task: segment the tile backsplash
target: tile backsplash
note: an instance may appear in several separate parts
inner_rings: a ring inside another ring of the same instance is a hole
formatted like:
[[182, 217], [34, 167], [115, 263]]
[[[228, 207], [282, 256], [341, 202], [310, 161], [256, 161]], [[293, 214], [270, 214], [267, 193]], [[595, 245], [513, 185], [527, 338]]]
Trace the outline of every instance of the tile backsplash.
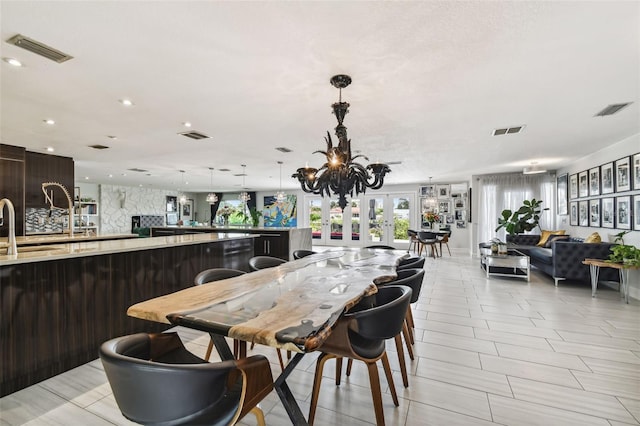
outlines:
[[46, 208], [26, 208], [26, 213], [25, 234], [38, 233], [61, 233], [68, 228], [68, 215], [59, 210], [50, 210]]

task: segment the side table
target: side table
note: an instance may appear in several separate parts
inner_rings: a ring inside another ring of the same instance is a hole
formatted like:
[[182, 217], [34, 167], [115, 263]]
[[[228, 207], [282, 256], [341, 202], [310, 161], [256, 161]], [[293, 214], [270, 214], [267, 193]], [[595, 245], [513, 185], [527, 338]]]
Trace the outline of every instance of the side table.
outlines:
[[585, 259], [582, 263], [590, 266], [590, 271], [592, 290], [592, 297], [594, 297], [597, 289], [599, 270], [602, 267], [618, 269], [620, 278], [620, 288], [621, 296], [625, 298], [625, 301], [628, 305], [629, 291], [628, 274], [629, 270], [638, 270], [640, 267], [636, 266], [625, 265], [620, 263], [606, 262], [604, 260], [596, 259]]

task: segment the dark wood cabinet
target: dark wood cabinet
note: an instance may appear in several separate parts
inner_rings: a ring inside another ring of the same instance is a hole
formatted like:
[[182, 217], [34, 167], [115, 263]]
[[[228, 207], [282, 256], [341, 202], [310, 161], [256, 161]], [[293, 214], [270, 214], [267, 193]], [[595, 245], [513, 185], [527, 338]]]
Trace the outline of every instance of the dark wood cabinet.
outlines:
[[274, 232], [260, 232], [260, 236], [255, 239], [254, 248], [256, 255], [261, 255], [281, 258], [285, 260], [289, 260], [289, 242], [288, 235], [283, 235], [282, 233]]
[[[25, 172], [25, 157], [26, 153], [25, 148], [0, 144], [0, 199], [7, 198], [14, 204], [16, 224], [15, 222], [16, 235], [20, 236], [24, 235], [25, 202], [24, 188]], [[4, 221], [4, 225], [0, 227], [0, 237], [8, 237], [8, 216], [5, 210]]]
[[[73, 197], [74, 183], [74, 161], [72, 158], [32, 152], [26, 151], [25, 174], [25, 207], [30, 208], [45, 208], [49, 207], [46, 203], [42, 188], [42, 182], [56, 182], [62, 184], [69, 192], [71, 197]], [[49, 187], [47, 191], [53, 191], [53, 199], [56, 206], [61, 207], [67, 206], [67, 202], [66, 197], [61, 189], [57, 187]]]

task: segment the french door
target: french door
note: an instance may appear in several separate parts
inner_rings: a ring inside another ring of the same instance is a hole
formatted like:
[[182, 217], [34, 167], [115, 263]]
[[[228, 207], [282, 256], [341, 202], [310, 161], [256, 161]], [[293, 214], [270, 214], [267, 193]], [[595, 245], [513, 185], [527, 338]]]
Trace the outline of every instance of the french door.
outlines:
[[377, 244], [389, 245], [401, 249], [407, 249], [409, 243], [406, 231], [415, 220], [412, 216], [415, 209], [415, 194], [409, 193], [385, 194], [367, 195], [362, 198], [351, 198], [346, 208], [341, 212], [336, 200], [316, 196], [305, 196], [304, 207], [305, 226], [312, 228], [313, 245], [344, 246], [355, 246], [360, 247]]

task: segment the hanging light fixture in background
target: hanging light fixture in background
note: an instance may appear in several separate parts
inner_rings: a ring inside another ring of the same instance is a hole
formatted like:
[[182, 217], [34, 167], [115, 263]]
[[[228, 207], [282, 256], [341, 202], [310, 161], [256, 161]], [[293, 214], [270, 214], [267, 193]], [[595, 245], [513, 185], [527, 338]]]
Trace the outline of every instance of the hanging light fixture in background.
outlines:
[[[187, 203], [187, 198], [185, 193], [183, 191], [182, 193], [180, 192], [181, 190], [182, 189], [178, 188], [178, 194], [179, 192], [178, 201], [180, 205], [183, 205]], [[184, 186], [184, 175], [185, 171], [183, 170], [179, 170], [181, 173], [181, 178], [182, 186]]]
[[437, 196], [432, 184], [432, 178], [430, 175], [429, 180], [429, 187], [431, 191], [432, 192], [428, 193], [426, 199], [425, 198], [426, 207], [430, 208], [433, 211], [435, 211], [437, 206]]
[[298, 179], [303, 191], [324, 196], [331, 196], [332, 192], [339, 197], [338, 203], [343, 211], [347, 204], [346, 196], [365, 192], [367, 188], [378, 189], [383, 186], [385, 174], [391, 171], [387, 164], [379, 163], [370, 164], [365, 167], [353, 160], [361, 157], [368, 161], [367, 156], [361, 155], [352, 156], [350, 141], [347, 137], [347, 130], [343, 123], [343, 119], [348, 111], [349, 103], [341, 101], [341, 90], [349, 85], [353, 81], [349, 75], [334, 75], [329, 82], [340, 91], [339, 101], [331, 105], [338, 122], [335, 131], [338, 141], [338, 146], [334, 146], [328, 131], [325, 139], [327, 144], [326, 151], [314, 151], [326, 156], [326, 162], [318, 169], [306, 166], [299, 169], [291, 176]]
[[247, 202], [251, 199], [250, 195], [246, 192], [245, 183], [246, 169], [246, 165], [242, 164], [244, 165], [240, 165], [243, 167], [243, 175], [242, 173], [243, 180], [242, 187], [243, 191], [239, 194], [238, 199], [244, 203], [246, 205]]
[[280, 178], [279, 191], [276, 192], [275, 196], [276, 202], [281, 203], [285, 201], [287, 196], [286, 195], [282, 190], [282, 166], [283, 162], [281, 161], [276, 162], [279, 164], [280, 168]]
[[209, 204], [214, 204], [218, 202], [218, 198], [214, 191], [213, 190], [213, 172], [214, 168], [210, 167], [209, 170], [210, 170], [211, 180], [210, 180], [212, 191], [207, 195], [206, 200]]

